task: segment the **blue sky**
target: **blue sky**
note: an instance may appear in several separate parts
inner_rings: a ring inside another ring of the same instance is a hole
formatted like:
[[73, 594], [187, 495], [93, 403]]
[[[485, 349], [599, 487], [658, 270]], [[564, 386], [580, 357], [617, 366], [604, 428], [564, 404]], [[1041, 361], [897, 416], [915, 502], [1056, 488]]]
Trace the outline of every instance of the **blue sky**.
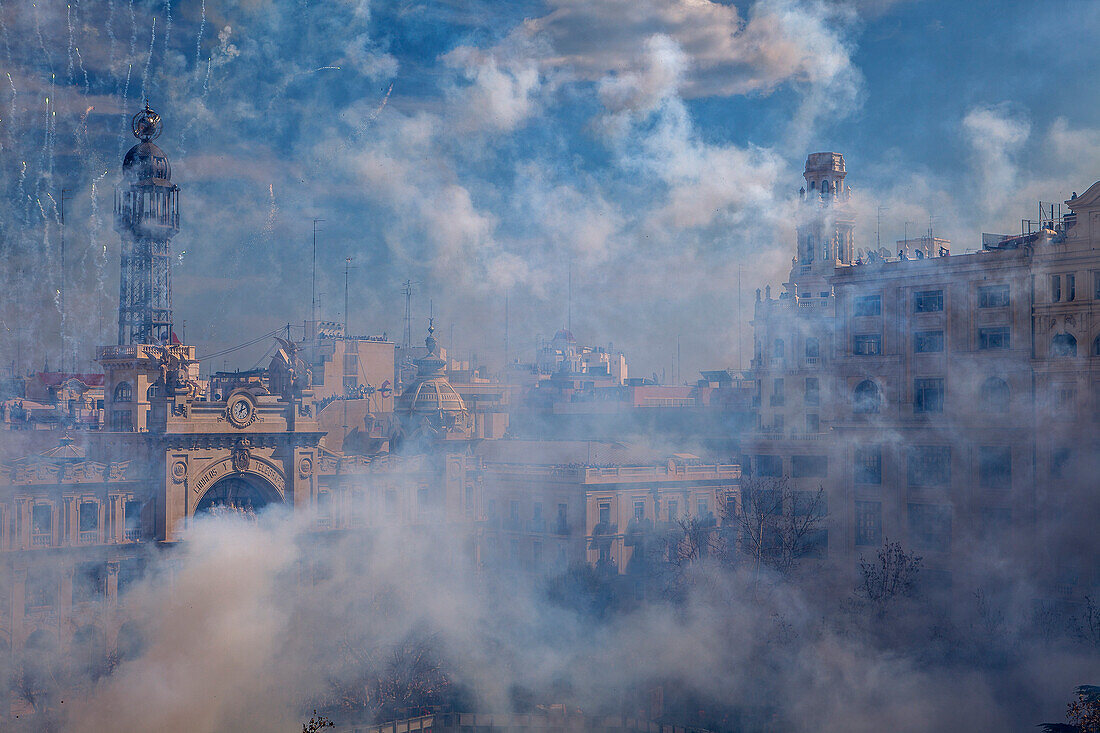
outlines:
[[[8, 334], [0, 360], [58, 358], [59, 217], [51, 197], [68, 188], [65, 352], [85, 366], [95, 344], [113, 342], [119, 247], [108, 212], [121, 154], [133, 142], [124, 125], [145, 94], [165, 120], [161, 140], [182, 190], [183, 229], [175, 240], [174, 303], [178, 328], [203, 354], [309, 315], [311, 218], [320, 217], [319, 278], [324, 316], [343, 320], [343, 265], [351, 255], [351, 330], [400, 336], [403, 307], [399, 283], [416, 280], [414, 335], [422, 334], [430, 300], [444, 341], [492, 366], [503, 361], [504, 293], [509, 297], [512, 356], [529, 357], [536, 336], [551, 334], [566, 321], [566, 273], [573, 271], [573, 329], [582, 341], [625, 349], [635, 374], [671, 373], [675, 339], [681, 340], [682, 374], [738, 364], [737, 275], [742, 274], [745, 321], [757, 286], [780, 283], [790, 265], [793, 204], [806, 154], [823, 149], [844, 152], [858, 209], [857, 248], [874, 243], [874, 211], [883, 206], [883, 241], [932, 226], [960, 252], [977, 245], [982, 231], [1014, 231], [1040, 200], [1059, 201], [1100, 179], [1100, 124], [1090, 69], [1096, 60], [1100, 5], [1089, 2], [766, 1], [725, 4], [704, 1], [366, 2], [87, 0], [0, 5], [0, 125], [0, 229], [6, 262], [0, 317]], [[207, 366], [253, 366], [265, 346]]]

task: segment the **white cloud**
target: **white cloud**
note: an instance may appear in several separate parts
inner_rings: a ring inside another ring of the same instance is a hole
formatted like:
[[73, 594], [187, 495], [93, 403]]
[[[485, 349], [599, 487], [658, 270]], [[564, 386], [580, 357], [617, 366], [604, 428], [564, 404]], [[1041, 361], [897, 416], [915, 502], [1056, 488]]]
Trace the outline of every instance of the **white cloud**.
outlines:
[[964, 135], [971, 148], [972, 164], [980, 184], [985, 213], [993, 213], [1004, 200], [1004, 192], [1017, 185], [1017, 170], [1015, 157], [1029, 136], [1030, 124], [1024, 116], [1007, 105], [973, 107], [968, 111], [962, 122]]

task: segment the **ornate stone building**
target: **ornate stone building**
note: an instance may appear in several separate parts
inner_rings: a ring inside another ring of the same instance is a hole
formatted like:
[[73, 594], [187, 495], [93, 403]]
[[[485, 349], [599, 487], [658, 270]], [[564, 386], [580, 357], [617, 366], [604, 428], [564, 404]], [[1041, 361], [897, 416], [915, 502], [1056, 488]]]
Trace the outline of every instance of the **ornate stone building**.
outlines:
[[[955, 577], [1010, 547], [1029, 563], [1045, 568], [1054, 588], [1063, 590], [1088, 579], [1069, 553], [1054, 552], [1059, 539], [1038, 534], [1047, 520], [1073, 510], [1064, 504], [1096, 468], [1095, 416], [1100, 410], [1100, 319], [1100, 182], [1069, 202], [1064, 216], [1048, 205], [1039, 221], [1027, 222], [1022, 236], [987, 236], [981, 251], [950, 256], [946, 240], [927, 238], [897, 254], [872, 250], [852, 258], [849, 215], [834, 213], [833, 183], [823, 198], [805, 196], [799, 222], [835, 218], [827, 245], [840, 251], [824, 265], [810, 252], [805, 226], [799, 226], [799, 252], [779, 298], [758, 295], [753, 323], [755, 344], [752, 374], [758, 381], [759, 422], [744, 448], [746, 472], [764, 478], [787, 476], [797, 488], [826, 487], [829, 504], [829, 556], [853, 572], [860, 554], [872, 555], [888, 536], [924, 556], [929, 585], [950, 590]], [[834, 161], [830, 170], [844, 172], [843, 158], [833, 152], [810, 155], [805, 174], [813, 192], [822, 159]]]

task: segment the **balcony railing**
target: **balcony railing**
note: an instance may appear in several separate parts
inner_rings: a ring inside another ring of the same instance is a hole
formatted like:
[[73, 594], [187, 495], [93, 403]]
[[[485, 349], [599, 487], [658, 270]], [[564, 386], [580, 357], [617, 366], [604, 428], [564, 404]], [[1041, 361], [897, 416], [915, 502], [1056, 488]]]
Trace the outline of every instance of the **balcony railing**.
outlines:
[[141, 534], [140, 529], [134, 528], [128, 528], [124, 530], [124, 539], [127, 541], [139, 541], [141, 538]]
[[32, 546], [41, 547], [49, 546], [51, 544], [52, 536], [50, 533], [34, 533], [32, 536]]
[[98, 530], [82, 530], [79, 534], [79, 541], [84, 544], [93, 544], [98, 542]]

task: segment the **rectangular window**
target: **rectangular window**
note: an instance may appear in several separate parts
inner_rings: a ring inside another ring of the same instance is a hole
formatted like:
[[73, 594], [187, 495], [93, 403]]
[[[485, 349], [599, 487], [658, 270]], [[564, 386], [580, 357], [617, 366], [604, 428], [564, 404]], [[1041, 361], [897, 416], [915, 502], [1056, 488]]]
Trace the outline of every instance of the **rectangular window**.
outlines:
[[942, 330], [935, 331], [922, 331], [913, 333], [913, 350], [917, 353], [927, 353], [942, 352], [944, 347], [944, 335]]
[[343, 359], [344, 375], [356, 375], [358, 372], [358, 355], [354, 353], [345, 353]]
[[57, 577], [50, 572], [40, 571], [39, 572], [29, 573], [25, 584], [25, 612], [53, 607], [55, 604], [58, 587]]
[[879, 546], [882, 542], [882, 515], [881, 502], [855, 501], [855, 546]]
[[146, 568], [145, 561], [137, 558], [123, 559], [119, 565], [119, 570], [117, 578], [117, 593], [120, 598], [127, 593], [144, 577]]
[[709, 504], [707, 498], [703, 497], [697, 499], [697, 517], [703, 518], [709, 514]]
[[814, 337], [808, 337], [805, 342], [805, 356], [808, 358], [820, 358], [820, 342], [818, 338]]
[[667, 502], [668, 520], [671, 521], [676, 521], [679, 515], [678, 506], [678, 500], [670, 500]]
[[925, 379], [916, 379], [914, 383], [914, 413], [942, 413], [944, 404], [944, 380], [940, 378], [927, 378]]
[[856, 484], [863, 484], [882, 485], [882, 455], [881, 446], [873, 446], [856, 447], [854, 454], [853, 479]]
[[52, 506], [44, 504], [35, 504], [32, 510], [32, 534], [36, 537], [49, 537], [52, 533]]
[[93, 562], [78, 564], [75, 569], [72, 586], [72, 603], [83, 603], [94, 602], [104, 597], [106, 592], [106, 576], [105, 567], [102, 563]]
[[81, 533], [88, 532], [95, 532], [98, 528], [98, 505], [94, 502], [85, 501], [80, 503], [79, 508], [79, 530]]
[[807, 413], [805, 417], [806, 421], [806, 432], [811, 434], [820, 432], [820, 424], [819, 415], [816, 413]]
[[979, 484], [981, 488], [992, 489], [1011, 489], [1011, 446], [980, 446], [979, 451]]
[[868, 295], [862, 296], [856, 298], [854, 304], [854, 316], [858, 317], [869, 316], [877, 316], [881, 315], [881, 295]]
[[1094, 299], [1100, 299], [1100, 271], [1093, 273], [1094, 283]]
[[911, 446], [908, 450], [908, 486], [919, 488], [945, 488], [949, 486], [951, 475], [951, 448], [946, 446]]
[[1008, 285], [993, 285], [991, 286], [984, 286], [979, 288], [979, 308], [988, 308], [1007, 307], [1010, 303]]
[[881, 334], [857, 334], [853, 336], [853, 355], [877, 355], [881, 354]]
[[785, 388], [784, 378], [778, 378], [773, 380], [773, 392], [771, 398], [771, 406], [781, 406], [785, 404], [784, 386]]
[[1061, 299], [1061, 276], [1057, 275], [1051, 275], [1051, 302], [1059, 302]]
[[824, 492], [805, 490], [798, 490], [791, 493], [792, 505], [791, 509], [793, 516], [799, 517], [812, 516], [822, 518], [828, 515], [827, 498]]
[[914, 291], [913, 308], [914, 313], [920, 313], [939, 312], [943, 310], [943, 290], [931, 290], [927, 291]]
[[775, 478], [781, 477], [783, 473], [782, 461], [782, 457], [771, 455], [757, 455], [755, 458], [756, 469], [755, 474], [758, 477]]
[[806, 378], [805, 383], [805, 391], [804, 400], [806, 405], [818, 405], [820, 401], [819, 382], [818, 378]]
[[979, 328], [979, 350], [991, 350], [1006, 349], [1010, 348], [1010, 329], [1006, 327]]
[[1065, 276], [1066, 286], [1066, 300], [1071, 301], [1075, 300], [1075, 274], [1068, 274]]
[[645, 518], [645, 506], [644, 501], [639, 501], [637, 500], [633, 502], [633, 516], [634, 520], [639, 521]]
[[599, 510], [599, 524], [610, 524], [610, 503], [605, 502], [599, 504], [598, 508]]
[[922, 504], [908, 504], [908, 519], [910, 540], [914, 549], [940, 551], [950, 550], [952, 526], [951, 508], [947, 506]]
[[1059, 447], [1052, 450], [1051, 461], [1051, 468], [1050, 473], [1052, 478], [1059, 479], [1065, 479], [1070, 475], [1074, 457], [1072, 449], [1065, 447]]
[[827, 474], [827, 456], [811, 455], [796, 455], [792, 457], [792, 470], [791, 475], [796, 478], [811, 477], [825, 477]]
[[557, 517], [556, 534], [568, 534], [567, 504], [563, 503], [559, 503], [557, 506]]

